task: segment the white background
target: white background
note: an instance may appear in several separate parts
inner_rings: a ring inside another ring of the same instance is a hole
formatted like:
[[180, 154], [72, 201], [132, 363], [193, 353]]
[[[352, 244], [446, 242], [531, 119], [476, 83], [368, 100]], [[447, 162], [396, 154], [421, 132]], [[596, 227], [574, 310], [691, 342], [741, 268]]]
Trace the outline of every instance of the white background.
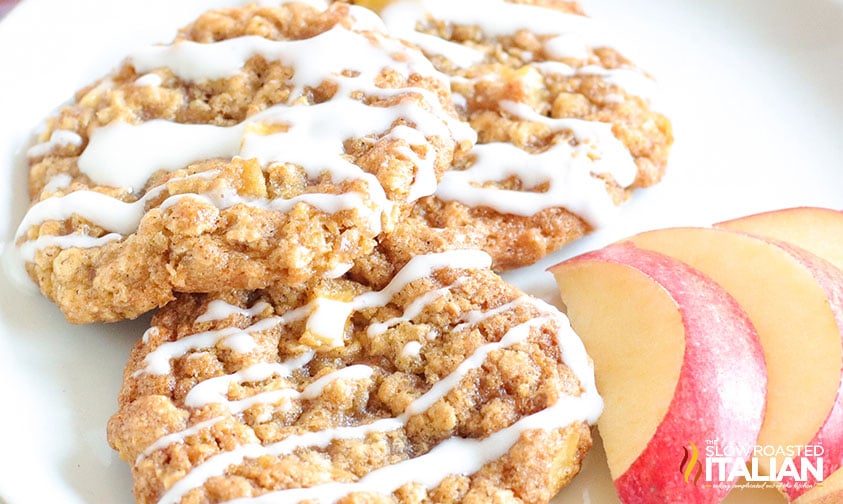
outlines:
[[[619, 48], [660, 80], [663, 96], [659, 106], [674, 120], [676, 142], [667, 175], [661, 185], [638, 193], [615, 223], [533, 266], [506, 277], [534, 294], [558, 303], [555, 286], [544, 268], [562, 259], [644, 229], [674, 225], [703, 225], [752, 212], [796, 205], [816, 205], [843, 209], [843, 1], [833, 0], [583, 0], [587, 11], [617, 31]], [[22, 289], [5, 268], [0, 278], [0, 495], [9, 504], [42, 502], [127, 504], [132, 502], [130, 471], [108, 447], [105, 437], [106, 420], [114, 412], [124, 364], [133, 341], [142, 334], [148, 320], [102, 326], [70, 326], [54, 307], [35, 293]], [[74, 0], [25, 0], [0, 23], [0, 241], [5, 253], [27, 204], [25, 167], [20, 154], [40, 120], [79, 88], [115, 65], [123, 54], [142, 43], [169, 40], [176, 27], [186, 23], [204, 7], [234, 3], [240, 0]], [[582, 475], [564, 493], [564, 502], [607, 503], [614, 499], [599, 447], [591, 452]], [[732, 502], [783, 502], [774, 496], [743, 493], [730, 498]]]

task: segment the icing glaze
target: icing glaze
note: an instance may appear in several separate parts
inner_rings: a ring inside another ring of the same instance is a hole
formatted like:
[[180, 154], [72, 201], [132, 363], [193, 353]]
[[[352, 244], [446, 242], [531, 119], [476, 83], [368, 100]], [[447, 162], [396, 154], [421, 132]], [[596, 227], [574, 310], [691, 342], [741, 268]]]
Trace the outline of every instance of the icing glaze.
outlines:
[[[55, 236], [41, 237], [34, 241], [24, 241], [19, 244], [24, 261], [31, 261], [37, 250], [54, 244], [84, 248], [86, 246], [99, 246], [109, 241], [113, 241], [135, 231], [139, 225], [146, 205], [149, 201], [159, 197], [166, 187], [160, 186], [148, 192], [139, 200], [127, 202], [96, 191], [84, 190], [75, 191], [65, 195], [47, 198], [31, 206], [20, 222], [16, 235], [16, 240], [20, 240], [30, 227], [52, 220], [61, 221], [77, 215], [102, 228], [113, 231], [102, 238], [85, 238], [79, 235]], [[211, 171], [175, 179], [179, 180], [195, 177], [209, 177], [215, 175], [216, 171]]]
[[[478, 144], [472, 149], [473, 163], [468, 169], [447, 171], [443, 176], [435, 196], [444, 201], [457, 201], [472, 207], [488, 207], [503, 213], [525, 216], [533, 215], [545, 209], [564, 206], [594, 225], [601, 225], [615, 212], [615, 206], [602, 181], [593, 175], [608, 174], [622, 187], [628, 187], [635, 179], [637, 168], [627, 148], [613, 136], [610, 124], [572, 119], [553, 119], [540, 115], [524, 104], [512, 102], [501, 102], [501, 108], [517, 118], [546, 124], [553, 131], [570, 131], [578, 142], [576, 146], [565, 140], [560, 140], [542, 152], [530, 153], [507, 143]], [[508, 190], [482, 185], [488, 182], [499, 182], [515, 176], [525, 185], [523, 190]], [[530, 190], [539, 186], [545, 186], [542, 191]]]
[[52, 177], [45, 185], [43, 189], [43, 193], [53, 193], [59, 190], [67, 188], [72, 182], [72, 177], [65, 173], [61, 173]]
[[[554, 405], [522, 419], [482, 440], [454, 438], [443, 441], [426, 454], [372, 471], [354, 483], [328, 483], [309, 488], [285, 490], [233, 502], [273, 502], [306, 499], [327, 503], [335, 501], [350, 492], [367, 491], [389, 494], [405, 483], [417, 482], [430, 489], [450, 474], [471, 474], [488, 462], [502, 456], [514, 445], [525, 430], [561, 428], [577, 421], [595, 422], [603, 406], [595, 387], [592, 367], [583, 346], [563, 315], [547, 303], [525, 296], [499, 306], [465, 313], [453, 331], [465, 331], [490, 318], [527, 304], [539, 312], [538, 316], [509, 328], [500, 340], [482, 344], [449, 374], [439, 380], [395, 417], [376, 419], [366, 424], [340, 427], [291, 435], [273, 444], [246, 443], [208, 458], [175, 483], [159, 500], [160, 504], [176, 503], [191, 489], [201, 486], [210, 478], [225, 474], [229, 467], [257, 457], [289, 454], [300, 448], [324, 448], [336, 440], [365, 438], [370, 433], [395, 431], [404, 428], [412, 417], [425, 411], [455, 388], [468, 374], [480, 368], [492, 352], [514, 346], [530, 337], [538, 328], [552, 328], [565, 362], [581, 381], [582, 393], [575, 397], [562, 397]], [[216, 345], [221, 338], [236, 334], [250, 335], [278, 324], [309, 317], [349, 317], [351, 311], [385, 305], [408, 285], [442, 268], [487, 269], [491, 259], [484, 253], [466, 249], [414, 257], [383, 290], [360, 294], [347, 303], [331, 302], [324, 313], [312, 305], [326, 302], [323, 298], [283, 315], [261, 319], [245, 329], [229, 328], [193, 335], [161, 345], [148, 355], [142, 372], [159, 373], [170, 366], [163, 361]], [[308, 351], [279, 364], [271, 363], [257, 364], [234, 373], [209, 379], [194, 386], [186, 396], [185, 405], [193, 409], [216, 403], [233, 415], [259, 404], [280, 408], [292, 401], [316, 398], [331, 384], [341, 380], [356, 381], [369, 379], [373, 371], [370, 366], [358, 364], [323, 374], [300, 391], [290, 387], [266, 391], [240, 400], [229, 400], [228, 392], [230, 385], [289, 377], [297, 369], [302, 369], [315, 357], [315, 352]], [[377, 334], [405, 320], [410, 320], [458, 285], [459, 281], [451, 285], [429, 291], [410, 301], [400, 317], [370, 324], [368, 332]], [[142, 453], [144, 457], [173, 443], [178, 443], [226, 418], [221, 417], [189, 427], [178, 433], [171, 433], [154, 442]], [[223, 321], [223, 315], [248, 311], [261, 313], [265, 310], [239, 308], [217, 301], [201, 316]], [[404, 356], [419, 357], [423, 344], [415, 340], [404, 346]], [[332, 320], [329, 330], [339, 332], [345, 328]]]
[[200, 323], [224, 320], [233, 315], [239, 315], [247, 317], [255, 317], [267, 309], [272, 308], [267, 302], [259, 302], [248, 309], [239, 308], [220, 300], [213, 300], [208, 305], [204, 313], [196, 318], [195, 322]]
[[[339, 25], [306, 40], [272, 41], [250, 35], [202, 45], [185, 40], [168, 46], [155, 46], [134, 53], [127, 60], [143, 75], [135, 85], [155, 85], [155, 69], [166, 68], [185, 81], [215, 79], [237, 75], [249, 59], [257, 55], [295, 67], [292, 98], [230, 127], [199, 124], [182, 124], [156, 119], [136, 124], [117, 122], [95, 129], [78, 161], [80, 171], [96, 184], [124, 188], [130, 193], [141, 193], [152, 174], [160, 170], [172, 171], [201, 160], [217, 158], [257, 159], [263, 167], [282, 162], [302, 166], [310, 180], [327, 173], [333, 182], [363, 179], [366, 193], [325, 194], [309, 193], [290, 199], [259, 200], [239, 197], [233, 187], [226, 193], [191, 195], [221, 209], [240, 203], [285, 212], [301, 202], [328, 213], [355, 208], [369, 224], [369, 232], [379, 234], [383, 218], [392, 213], [393, 204], [375, 176], [362, 170], [345, 157], [344, 142], [350, 138], [369, 139], [379, 134], [396, 143], [395, 152], [414, 167], [415, 175], [406, 198], [410, 201], [432, 194], [436, 187], [436, 151], [431, 138], [473, 143], [476, 134], [441, 103], [431, 90], [416, 86], [393, 89], [378, 87], [378, 79], [385, 70], [404, 76], [419, 75], [447, 85], [447, 79], [419, 52], [377, 31], [361, 33]], [[103, 244], [102, 239], [54, 238], [20, 243], [21, 238], [31, 226], [50, 220], [65, 220], [76, 214], [112, 233], [125, 236], [136, 231], [150, 198], [147, 193], [135, 202], [126, 202], [92, 191], [84, 190], [35, 203], [24, 218], [16, 234], [28, 262], [45, 246], [74, 247], [94, 247]], [[306, 90], [329, 80], [338, 86], [331, 100], [310, 106], [300, 103]], [[354, 25], [383, 31], [383, 25], [372, 12], [358, 7], [351, 8]], [[48, 151], [59, 145], [76, 142], [75, 133], [56, 131], [49, 142], [35, 146], [32, 155]], [[391, 106], [368, 105], [359, 99], [360, 92], [369, 97], [394, 98]], [[263, 135], [261, 125], [285, 125], [284, 131]], [[165, 209], [186, 196], [176, 195], [161, 205]]]
[[[589, 58], [591, 47], [607, 45], [608, 38], [599, 23], [590, 18], [529, 5], [508, 3], [501, 0], [486, 2], [475, 0], [455, 4], [440, 0], [405, 0], [391, 3], [384, 11], [382, 15], [389, 29], [417, 45], [428, 54], [443, 56], [459, 68], [467, 68], [485, 61], [487, 56], [483, 51], [465, 44], [451, 42], [430, 34], [417, 31], [417, 24], [432, 18], [451, 24], [459, 24], [479, 27], [488, 36], [514, 35], [519, 30], [526, 29], [537, 35], [553, 35], [544, 44], [545, 53], [554, 58], [583, 60]], [[524, 54], [529, 60], [533, 54]]]
[[354, 307], [353, 302], [347, 302], [320, 297], [312, 302], [313, 309], [307, 320], [305, 328], [306, 333], [310, 338], [314, 338], [321, 343], [330, 348], [343, 346], [346, 322], [350, 316]]
[[[470, 207], [485, 207], [504, 214], [530, 216], [550, 208], [562, 207], [574, 212], [594, 227], [604, 224], [616, 214], [615, 205], [605, 183], [594, 175], [607, 175], [624, 189], [634, 182], [638, 170], [629, 151], [612, 133], [611, 124], [573, 119], [549, 119], [521, 103], [504, 102], [500, 104], [501, 111], [518, 119], [546, 124], [555, 132], [567, 131], [575, 138], [576, 145], [560, 140], [541, 153], [528, 153], [508, 143], [476, 145], [471, 154], [475, 163], [466, 170], [445, 172], [435, 195], [441, 200], [458, 202]], [[552, 74], [565, 76], [597, 76], [628, 94], [650, 100], [653, 95], [653, 81], [635, 68], [606, 69], [589, 62], [594, 60], [592, 49], [609, 46], [611, 41], [600, 24], [587, 17], [533, 5], [509, 3], [503, 0], [468, 0], [457, 2], [442, 0], [398, 0], [385, 7], [382, 15], [389, 29], [415, 43], [428, 54], [444, 57], [458, 69], [451, 77], [454, 105], [466, 110], [470, 98], [457, 92], [479, 81], [496, 78], [488, 71], [473, 79], [465, 78], [459, 70], [497, 61], [498, 55], [488, 54], [471, 40], [456, 43], [422, 31], [438, 22], [450, 26], [473, 26], [488, 38], [514, 36], [522, 29], [543, 37], [544, 56], [567, 61], [533, 61], [534, 53], [520, 53], [525, 65], [518, 70], [527, 96], [530, 89], [544, 87], [543, 79]], [[505, 190], [489, 185], [513, 177], [519, 179], [524, 187], [520, 190]], [[571, 59], [587, 63], [571, 67]], [[540, 191], [530, 190], [538, 186], [548, 187]]]
[[160, 75], [153, 73], [148, 73], [137, 78], [134, 83], [136, 86], [143, 87], [159, 87], [163, 84], [163, 80]]
[[45, 142], [34, 145], [27, 150], [27, 156], [31, 158], [41, 157], [50, 153], [55, 149], [64, 146], [69, 145], [78, 147], [82, 145], [83, 139], [79, 134], [73, 131], [56, 129], [51, 134], [49, 139]]
[[378, 322], [370, 324], [367, 330], [367, 334], [371, 337], [377, 336], [383, 334], [389, 329], [411, 319], [419, 314], [429, 305], [445, 295], [458, 286], [463, 283], [459, 280], [448, 286], [428, 292], [412, 301], [406, 308], [401, 316], [395, 317], [382, 322]]
[[610, 174], [619, 185], [626, 187], [633, 183], [637, 174], [637, 169], [633, 159], [625, 145], [613, 135], [612, 124], [594, 121], [586, 121], [568, 118], [549, 118], [538, 113], [526, 104], [508, 101], [503, 101], [499, 104], [505, 112], [522, 119], [541, 123], [547, 126], [553, 131], [570, 131], [578, 142], [586, 144], [590, 155], [600, 160], [592, 169], [593, 173]]
[[554, 61], [532, 62], [531, 66], [546, 74], [556, 74], [566, 76], [601, 76], [605, 82], [615, 85], [631, 96], [636, 96], [652, 102], [656, 97], [656, 83], [639, 69], [632, 67], [624, 67], [612, 69], [607, 69], [594, 64], [575, 68], [563, 63]]
[[199, 433], [204, 429], [209, 428], [226, 419], [226, 417], [220, 416], [205, 421], [199, 422], [184, 430], [163, 436], [159, 438], [145, 449], [135, 460], [135, 465], [139, 464], [141, 461], [156, 451], [167, 447], [173, 444], [179, 444], [184, 442], [185, 438]]
[[418, 358], [420, 355], [422, 347], [422, 343], [416, 341], [413, 341], [406, 343], [402, 350], [402, 355], [406, 357], [411, 357]]

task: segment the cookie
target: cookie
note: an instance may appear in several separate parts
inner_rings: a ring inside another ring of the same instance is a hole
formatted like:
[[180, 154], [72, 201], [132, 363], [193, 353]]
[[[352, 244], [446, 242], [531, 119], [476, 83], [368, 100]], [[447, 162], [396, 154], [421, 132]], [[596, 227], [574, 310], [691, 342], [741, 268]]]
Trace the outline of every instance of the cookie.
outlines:
[[478, 145], [444, 174], [435, 196], [422, 199], [414, 210], [419, 243], [440, 239], [481, 247], [493, 256], [496, 270], [505, 270], [529, 264], [611, 220], [617, 208], [637, 188], [652, 186], [663, 177], [672, 140], [671, 123], [652, 105], [656, 95], [654, 81], [613, 47], [612, 38], [593, 19], [584, 16], [578, 3], [556, 0], [467, 0], [456, 2], [441, 0], [396, 0], [386, 3], [381, 14], [391, 32], [420, 46], [437, 67], [450, 77], [454, 99], [461, 116], [478, 132]]
[[275, 282], [302, 282], [314, 276], [340, 276], [356, 258], [373, 250], [376, 236], [393, 228], [411, 203], [434, 192], [440, 174], [451, 163], [455, 150], [470, 148], [475, 133], [455, 116], [447, 80], [416, 48], [385, 34], [382, 22], [368, 9], [338, 3], [321, 9], [305, 3], [289, 2], [277, 7], [248, 6], [208, 12], [181, 31], [173, 44], [139, 49], [111, 74], [77, 93], [75, 101], [46, 122], [37, 142], [29, 151], [31, 205], [15, 237], [29, 273], [72, 323], [129, 319], [167, 303], [179, 292], [210, 292], [225, 289], [258, 289]]
[[260, 291], [231, 291], [217, 295], [184, 294], [155, 314], [151, 327], [131, 352], [117, 411], [108, 424], [108, 441], [132, 467], [138, 503], [244, 502], [466, 502], [548, 502], [576, 473], [591, 442], [589, 424], [596, 420], [602, 404], [594, 385], [592, 364], [561, 312], [505, 283], [488, 268], [492, 260], [484, 252], [462, 250], [415, 256], [381, 290], [347, 278], [318, 278], [299, 285], [275, 285]]

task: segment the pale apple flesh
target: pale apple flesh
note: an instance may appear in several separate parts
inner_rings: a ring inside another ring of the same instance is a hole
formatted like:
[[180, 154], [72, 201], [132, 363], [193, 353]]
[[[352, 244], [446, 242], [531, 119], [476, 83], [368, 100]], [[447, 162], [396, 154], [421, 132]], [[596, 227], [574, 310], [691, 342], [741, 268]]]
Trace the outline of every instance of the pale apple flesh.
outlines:
[[[646, 447], [664, 417], [673, 398], [679, 378], [685, 352], [684, 326], [677, 306], [658, 283], [622, 264], [616, 263], [578, 260], [576, 264], [567, 265], [557, 275], [568, 316], [577, 332], [583, 339], [594, 361], [597, 384], [606, 405], [600, 423], [606, 451], [615, 475], [623, 474]], [[615, 296], [611, 291], [636, 295], [641, 300], [649, 300], [645, 309], [635, 302], [614, 303]], [[605, 280], [601, 277], [611, 277], [611, 285]]]
[[[813, 445], [820, 440], [824, 443], [823, 472], [827, 475], [839, 466], [840, 456], [832, 455], [843, 451], [843, 396], [840, 391], [843, 356], [843, 274], [829, 263], [811, 254], [783, 243], [728, 230], [699, 228], [674, 228], [643, 233], [629, 239], [638, 246], [669, 255], [693, 266], [723, 286], [747, 312], [761, 339], [768, 371], [767, 413], [757, 443], [758, 447], [779, 447]], [[798, 485], [788, 477], [781, 478], [782, 490], [793, 499], [812, 485], [813, 476], [807, 473], [809, 481]], [[758, 461], [762, 474], [770, 474], [771, 457], [761, 456]], [[780, 457], [775, 462], [780, 469], [786, 461]]]
[[715, 224], [719, 228], [748, 232], [755, 235], [772, 238], [790, 243], [806, 250], [832, 263], [843, 271], [843, 211], [816, 207], [794, 207], [755, 214]]
[[[821, 456], [823, 463], [823, 482], [828, 490], [833, 488], [838, 491], [834, 494], [841, 498], [835, 502], [843, 502], [843, 476], [839, 475], [828, 482], [824, 480], [840, 472], [843, 465], [843, 357], [838, 363], [839, 374], [836, 396], [829, 413], [818, 432], [807, 444], [811, 446], [823, 446], [823, 452]], [[843, 348], [843, 272], [824, 260], [802, 249], [785, 242], [775, 242], [777, 246], [786, 250], [810, 270], [826, 294], [829, 306], [834, 314], [840, 337], [837, 348]], [[784, 493], [792, 500], [802, 495], [818, 483], [817, 478], [811, 477], [800, 485], [790, 477], [782, 480]], [[797, 459], [796, 467], [798, 471], [804, 459]]]
[[803, 494], [794, 501], [794, 504], [839, 504], [843, 502], [843, 469], [839, 469], [824, 480], [821, 484], [811, 489]]
[[[758, 236], [785, 241], [824, 259], [843, 271], [843, 211], [826, 208], [812, 207], [796, 207], [770, 211], [742, 217], [716, 224], [715, 227], [746, 232]], [[826, 466], [823, 471], [827, 473], [843, 463], [843, 456], [840, 452], [840, 443], [832, 440], [843, 438], [843, 433], [835, 433], [827, 432], [835, 426], [843, 429], [843, 416], [840, 412], [843, 394], [843, 387], [838, 392], [838, 397], [826, 423], [822, 437], [827, 439], [824, 445], [831, 449], [831, 453], [826, 453], [824, 459]], [[801, 503], [834, 504], [843, 502], [843, 469], [838, 469], [830, 475], [827, 475], [821, 486], [807, 492], [795, 502]], [[795, 496], [792, 492], [790, 498]]]
[[580, 335], [594, 361], [598, 388], [604, 397], [604, 412], [598, 423], [613, 480], [622, 502], [639, 503], [687, 502], [691, 503], [720, 502], [730, 490], [728, 484], [709, 489], [696, 479], [696, 467], [680, 470], [684, 455], [692, 442], [702, 452], [707, 442], [725, 446], [753, 446], [762, 422], [766, 384], [763, 356], [754, 328], [736, 302], [717, 284], [686, 265], [665, 256], [625, 244], [617, 244], [572, 259], [552, 267], [572, 325]]

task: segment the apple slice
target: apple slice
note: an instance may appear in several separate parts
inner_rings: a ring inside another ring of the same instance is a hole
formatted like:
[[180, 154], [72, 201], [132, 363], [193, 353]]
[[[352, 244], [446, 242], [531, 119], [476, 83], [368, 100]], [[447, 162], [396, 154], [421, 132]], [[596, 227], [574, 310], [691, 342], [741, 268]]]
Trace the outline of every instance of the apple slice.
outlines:
[[843, 500], [843, 469], [839, 469], [824, 480], [821, 484], [809, 490], [794, 501], [794, 504], [840, 504]]
[[755, 214], [715, 224], [719, 228], [748, 232], [755, 235], [781, 240], [796, 245], [825, 259], [843, 270], [843, 211], [814, 207], [796, 207]]
[[[811, 474], [803, 473], [800, 464], [808, 463], [816, 468], [821, 462], [824, 477], [839, 468], [843, 454], [843, 370], [843, 273], [828, 262], [806, 251], [783, 242], [722, 229], [698, 228], [674, 228], [646, 232], [628, 239], [637, 246], [665, 254], [690, 264], [722, 285], [744, 309], [758, 332], [764, 351], [768, 374], [767, 410], [764, 424], [759, 435], [758, 446], [764, 450], [756, 458], [761, 473], [782, 484], [782, 489], [792, 500], [817, 482]], [[823, 444], [824, 451], [812, 457], [793, 459], [800, 478], [781, 474], [788, 459], [777, 455], [774, 469], [769, 456], [775, 448]], [[799, 481], [805, 474], [807, 481]]]
[[[699, 479], [703, 449], [746, 446], [739, 457], [748, 456], [760, 430], [765, 402], [766, 376], [763, 355], [754, 329], [737, 302], [716, 283], [675, 259], [627, 244], [617, 244], [573, 258], [550, 268], [556, 278], [571, 323], [584, 342], [595, 363], [596, 382], [606, 405], [597, 426], [603, 439], [609, 468], [622, 503], [696, 503], [719, 502], [730, 491], [729, 483], [707, 488]], [[683, 455], [696, 447], [697, 453], [682, 466]]]

